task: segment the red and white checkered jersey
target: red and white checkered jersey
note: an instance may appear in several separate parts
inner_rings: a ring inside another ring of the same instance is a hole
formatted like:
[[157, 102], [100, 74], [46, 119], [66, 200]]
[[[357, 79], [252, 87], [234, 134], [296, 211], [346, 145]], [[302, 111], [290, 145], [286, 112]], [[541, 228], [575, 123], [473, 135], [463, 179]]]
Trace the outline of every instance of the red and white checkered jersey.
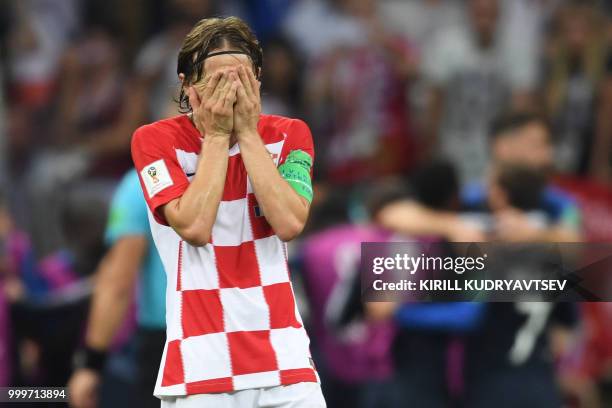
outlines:
[[[229, 163], [223, 195], [212, 231], [211, 243], [201, 247], [189, 246], [166, 222], [159, 208], [184, 193], [196, 171], [202, 139], [188, 117], [183, 115], [141, 127], [134, 134], [132, 141], [132, 154], [148, 205], [152, 234], [167, 274], [166, 313], [167, 337], [154, 394], [158, 396], [174, 396], [191, 394], [229, 392], [244, 389], [319, 381], [310, 357], [309, 340], [298, 312], [288, 271], [286, 246], [276, 235], [260, 210], [243, 162], [238, 143], [229, 149]], [[303, 121], [276, 116], [262, 115], [257, 129], [277, 167], [291, 151], [299, 149], [314, 156], [311, 132]]]

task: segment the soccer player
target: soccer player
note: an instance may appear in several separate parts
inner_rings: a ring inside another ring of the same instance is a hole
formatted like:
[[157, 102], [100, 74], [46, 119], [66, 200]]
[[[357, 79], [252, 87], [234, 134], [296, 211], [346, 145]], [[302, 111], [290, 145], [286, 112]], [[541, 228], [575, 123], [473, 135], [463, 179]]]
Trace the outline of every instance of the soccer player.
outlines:
[[106, 241], [111, 247], [99, 265], [85, 341], [85, 347], [77, 353], [75, 360], [76, 368], [69, 383], [71, 406], [78, 408], [88, 408], [98, 405], [98, 390], [109, 349], [115, 336], [126, 316], [133, 297], [135, 284], [139, 282], [139, 294], [137, 308], [137, 393], [139, 407], [159, 406], [159, 402], [150, 394], [155, 382], [156, 360], [150, 357], [162, 352], [165, 339], [165, 276], [160, 259], [151, 237], [146, 205], [139, 184], [138, 176], [135, 170], [130, 170], [121, 181], [113, 197], [106, 233]]
[[296, 305], [287, 267], [286, 242], [296, 237], [304, 227], [312, 198], [311, 174], [314, 155], [312, 137], [307, 125], [299, 120], [260, 114], [260, 83], [263, 52], [250, 28], [237, 17], [205, 19], [197, 23], [186, 37], [179, 53], [177, 71], [181, 85], [179, 104], [182, 115], [141, 127], [133, 135], [132, 154], [150, 211], [151, 230], [167, 274], [167, 337], [154, 394], [162, 399], [162, 407], [324, 407], [325, 403], [309, 350], [309, 341]]

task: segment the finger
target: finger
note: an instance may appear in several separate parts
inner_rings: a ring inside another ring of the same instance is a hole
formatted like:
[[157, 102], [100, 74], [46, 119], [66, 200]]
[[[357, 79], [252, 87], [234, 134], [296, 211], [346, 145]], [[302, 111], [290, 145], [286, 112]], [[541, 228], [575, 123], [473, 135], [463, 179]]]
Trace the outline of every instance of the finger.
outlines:
[[240, 82], [236, 92], [237, 102], [239, 103], [248, 101], [248, 95], [244, 85], [244, 83]]
[[227, 78], [222, 87], [220, 85], [219, 88], [219, 93], [218, 98], [216, 102], [222, 104], [223, 106], [226, 95], [229, 93], [233, 83], [236, 78], [235, 74], [231, 73], [233, 72], [229, 72], [225, 74], [226, 78]]
[[227, 103], [230, 108], [235, 101], [235, 92], [232, 92], [232, 88], [234, 81], [238, 81], [236, 75], [230, 72], [227, 75], [228, 78], [223, 87], [220, 91], [219, 96], [214, 105], [225, 110], [225, 106]]
[[233, 108], [233, 106], [235, 103], [237, 99], [237, 90], [241, 87], [241, 83], [237, 80], [235, 80], [231, 85], [230, 89], [226, 95], [225, 96], [224, 104], [224, 108], [229, 109]]
[[223, 88], [224, 88], [227, 82], [227, 75], [223, 71], [219, 80], [209, 100], [212, 104], [214, 104], [218, 102], [222, 93]]
[[221, 79], [219, 81], [213, 95], [215, 95], [219, 98], [223, 96], [226, 91], [227, 93], [227, 91], [231, 85], [231, 81], [230, 77], [231, 75], [231, 71], [227, 70], [223, 70]]
[[249, 99], [255, 96], [254, 90], [252, 89], [252, 85], [250, 80], [248, 77], [247, 70], [242, 64], [238, 69], [238, 73], [246, 94]]
[[213, 93], [216, 88], [218, 83], [221, 78], [222, 71], [217, 71], [208, 79], [201, 96], [203, 100], [204, 99], [207, 99], [211, 97]]
[[201, 102], [197, 93], [194, 87], [190, 86], [187, 90], [190, 105], [192, 108], [192, 110], [196, 110], [200, 108]]
[[260, 87], [261, 83], [256, 79], [254, 74], [252, 70], [246, 70], [248, 74], [248, 77], [254, 94], [258, 99], [260, 96]]

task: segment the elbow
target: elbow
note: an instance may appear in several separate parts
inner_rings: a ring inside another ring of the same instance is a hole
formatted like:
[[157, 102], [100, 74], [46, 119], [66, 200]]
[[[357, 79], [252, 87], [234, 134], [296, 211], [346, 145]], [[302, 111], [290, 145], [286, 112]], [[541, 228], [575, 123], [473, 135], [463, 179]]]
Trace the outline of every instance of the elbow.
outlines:
[[196, 247], [201, 247], [205, 246], [210, 243], [211, 238], [211, 234], [205, 230], [198, 228], [189, 228], [179, 232], [179, 234], [184, 241], [190, 245]]
[[283, 223], [281, 227], [275, 228], [275, 232], [278, 237], [284, 242], [288, 242], [296, 238], [302, 231], [304, 227], [305, 223], [295, 219], [288, 222]]

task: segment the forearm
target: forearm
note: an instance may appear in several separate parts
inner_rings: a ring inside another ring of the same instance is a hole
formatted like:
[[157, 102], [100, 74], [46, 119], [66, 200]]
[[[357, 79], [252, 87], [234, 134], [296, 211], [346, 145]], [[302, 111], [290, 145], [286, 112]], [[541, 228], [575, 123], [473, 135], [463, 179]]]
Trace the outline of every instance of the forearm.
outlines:
[[459, 219], [456, 215], [451, 213], [435, 212], [411, 200], [405, 200], [400, 202], [390, 205], [383, 209], [378, 216], [378, 221], [382, 226], [404, 234], [423, 236], [429, 235], [438, 236], [447, 236], [450, 225]]
[[553, 226], [546, 229], [537, 235], [534, 241], [538, 242], [559, 243], [563, 243], [580, 242], [582, 239], [581, 235], [579, 232], [567, 227], [561, 226]]
[[86, 345], [91, 348], [100, 351], [104, 351], [108, 350], [117, 331], [124, 320], [133, 297], [133, 290], [125, 290], [121, 288], [114, 287], [111, 282], [100, 282], [95, 288], [89, 320], [89, 324], [86, 335]]
[[122, 238], [111, 248], [100, 264], [97, 272], [86, 336], [86, 345], [96, 350], [103, 351], [107, 350], [113, 340], [114, 336], [124, 320], [133, 298], [135, 285], [142, 259], [147, 250], [148, 244], [146, 237], [137, 235]]
[[258, 134], [254, 134], [240, 139], [240, 147], [243, 161], [253, 187], [254, 193], [266, 219], [280, 239], [287, 241], [291, 240], [302, 231], [308, 215], [308, 206], [305, 199], [299, 196], [287, 182], [283, 179]]
[[187, 190], [180, 198], [169, 203], [164, 208], [164, 213], [169, 223], [182, 238], [191, 244], [199, 246], [205, 245], [210, 241], [210, 237], [224, 189], [228, 163], [229, 137], [211, 136], [204, 139], [195, 175]]

